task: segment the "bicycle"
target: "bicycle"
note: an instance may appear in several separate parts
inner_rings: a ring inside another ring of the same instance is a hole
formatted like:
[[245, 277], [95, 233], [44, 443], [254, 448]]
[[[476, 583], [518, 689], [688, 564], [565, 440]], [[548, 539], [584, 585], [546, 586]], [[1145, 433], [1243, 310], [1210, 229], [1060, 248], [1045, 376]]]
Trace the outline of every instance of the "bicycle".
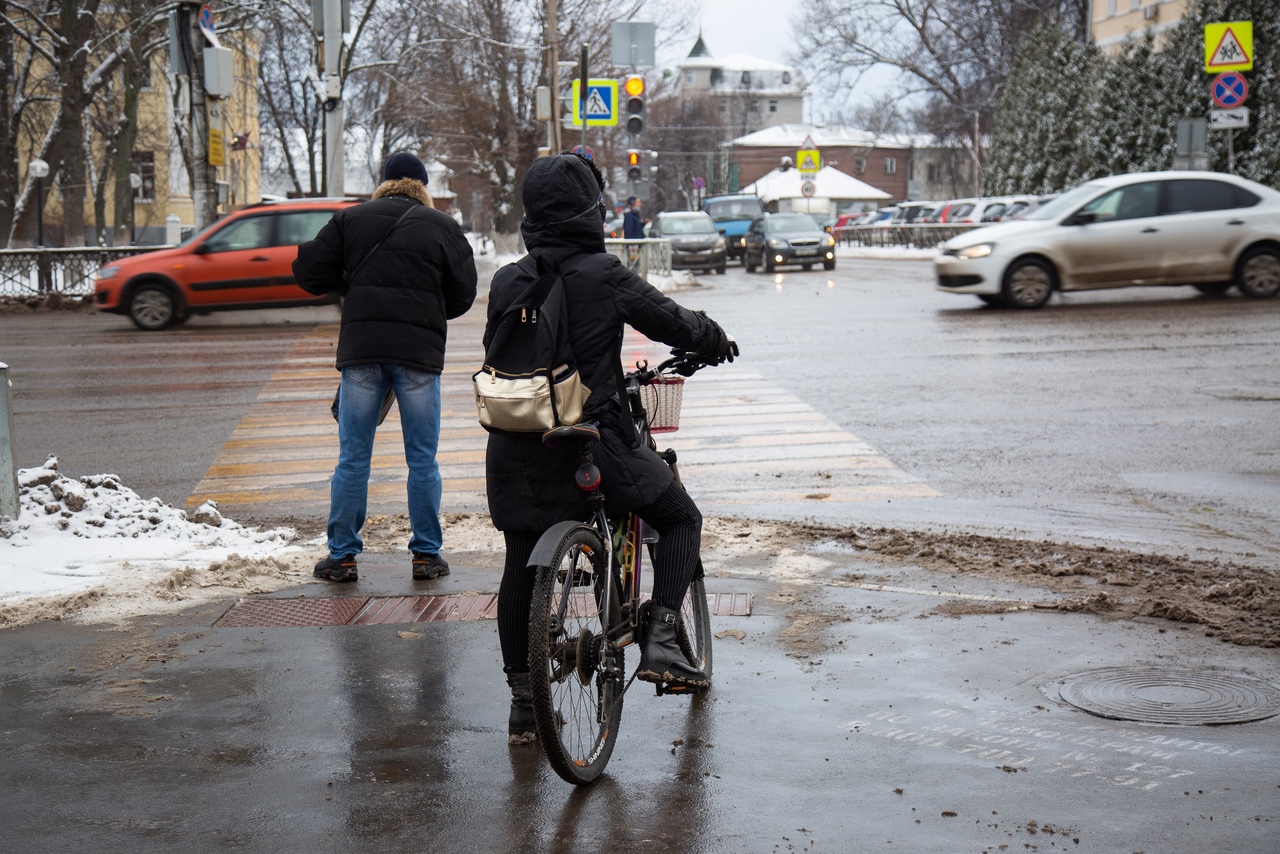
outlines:
[[[600, 473], [592, 461], [591, 442], [600, 436], [591, 423], [556, 428], [543, 435], [544, 444], [573, 446], [577, 452], [576, 483], [587, 492], [592, 512], [588, 521], [567, 520], [548, 529], [538, 541], [528, 564], [536, 573], [530, 620], [530, 690], [538, 738], [551, 766], [565, 781], [582, 786], [596, 779], [606, 767], [616, 743], [624, 696], [637, 675], [625, 679], [625, 649], [643, 641], [649, 604], [641, 593], [643, 546], [648, 546], [651, 560], [656, 537], [634, 513], [620, 519], [609, 518], [600, 486]], [[645, 361], [626, 374], [628, 406], [638, 433], [651, 449], [658, 450], [652, 434], [677, 430], [684, 377], [709, 364], [693, 354], [678, 353], [651, 371]], [[700, 557], [683, 603], [676, 637], [686, 659], [710, 679], [712, 674], [710, 618]], [[657, 695], [699, 693], [682, 685], [657, 684]], [[669, 448], [659, 454], [680, 481], [675, 451]]]

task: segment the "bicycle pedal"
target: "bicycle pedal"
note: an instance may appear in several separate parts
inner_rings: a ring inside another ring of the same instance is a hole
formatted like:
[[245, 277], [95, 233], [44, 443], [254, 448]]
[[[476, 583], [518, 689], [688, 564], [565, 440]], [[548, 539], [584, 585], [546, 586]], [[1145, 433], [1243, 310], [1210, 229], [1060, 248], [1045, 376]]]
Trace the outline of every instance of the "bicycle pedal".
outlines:
[[665, 694], [682, 694], [687, 695], [700, 693], [703, 689], [695, 686], [667, 683], [655, 684], [656, 696], [662, 696]]

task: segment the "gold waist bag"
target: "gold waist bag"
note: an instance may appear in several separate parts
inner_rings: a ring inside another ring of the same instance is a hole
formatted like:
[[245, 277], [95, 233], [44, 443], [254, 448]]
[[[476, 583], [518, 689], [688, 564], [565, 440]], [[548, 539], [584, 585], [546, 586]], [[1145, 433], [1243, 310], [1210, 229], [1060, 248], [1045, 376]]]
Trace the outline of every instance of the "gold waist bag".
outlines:
[[576, 369], [563, 365], [549, 377], [544, 373], [514, 376], [501, 373], [487, 366], [472, 376], [479, 422], [487, 429], [509, 432], [542, 433], [555, 427], [577, 424], [583, 419], [583, 408], [590, 393]]

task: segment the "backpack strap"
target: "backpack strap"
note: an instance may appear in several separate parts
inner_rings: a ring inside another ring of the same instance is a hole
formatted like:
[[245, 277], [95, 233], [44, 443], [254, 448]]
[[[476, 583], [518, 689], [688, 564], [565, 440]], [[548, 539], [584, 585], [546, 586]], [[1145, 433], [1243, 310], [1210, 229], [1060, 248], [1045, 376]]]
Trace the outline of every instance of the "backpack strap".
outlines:
[[349, 286], [354, 279], [356, 275], [369, 259], [375, 254], [382, 244], [400, 224], [414, 209], [414, 205], [409, 205], [406, 209], [396, 220], [391, 227], [383, 236], [365, 255], [353, 270], [348, 274], [344, 272], [344, 286]]

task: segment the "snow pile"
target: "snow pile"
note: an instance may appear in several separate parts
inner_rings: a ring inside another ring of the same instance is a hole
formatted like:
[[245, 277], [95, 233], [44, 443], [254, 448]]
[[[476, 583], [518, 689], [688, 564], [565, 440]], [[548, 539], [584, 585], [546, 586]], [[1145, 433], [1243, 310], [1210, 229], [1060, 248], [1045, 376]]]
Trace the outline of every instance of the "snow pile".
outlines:
[[0, 627], [71, 615], [93, 622], [187, 606], [204, 598], [277, 590], [309, 575], [300, 547], [290, 545], [295, 531], [285, 528], [263, 531], [247, 528], [223, 517], [212, 500], [188, 514], [155, 498], [145, 500], [110, 474], [87, 476], [74, 480], [61, 474], [57, 457], [50, 457], [42, 466], [18, 471], [21, 512], [16, 520], [0, 516]]
[[836, 252], [838, 258], [896, 260], [933, 260], [940, 253], [936, 247], [927, 248], [902, 246], [868, 246], [842, 245], [838, 244]]

